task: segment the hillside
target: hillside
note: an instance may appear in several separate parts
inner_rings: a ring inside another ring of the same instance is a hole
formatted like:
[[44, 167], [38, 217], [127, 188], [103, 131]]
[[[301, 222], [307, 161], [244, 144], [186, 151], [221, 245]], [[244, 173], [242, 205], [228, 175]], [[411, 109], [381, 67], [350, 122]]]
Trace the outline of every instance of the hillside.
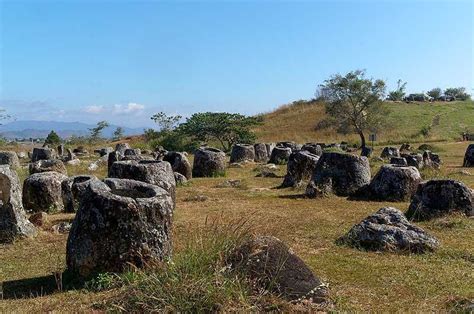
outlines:
[[[433, 141], [458, 139], [463, 131], [474, 133], [474, 101], [447, 103], [443, 102], [429, 103], [388, 103], [391, 112], [387, 119], [389, 126], [378, 134], [378, 142], [402, 142]], [[256, 129], [258, 140], [264, 142], [271, 142], [280, 141], [284, 139], [299, 142], [338, 141], [348, 139], [358, 141], [358, 137], [354, 135], [347, 136], [336, 133], [333, 129], [315, 130], [315, 125], [325, 117], [324, 105], [320, 103], [308, 103], [298, 102], [293, 104], [283, 106], [270, 113], [263, 114], [264, 123]], [[431, 127], [429, 136], [423, 136], [421, 132], [422, 128]]]

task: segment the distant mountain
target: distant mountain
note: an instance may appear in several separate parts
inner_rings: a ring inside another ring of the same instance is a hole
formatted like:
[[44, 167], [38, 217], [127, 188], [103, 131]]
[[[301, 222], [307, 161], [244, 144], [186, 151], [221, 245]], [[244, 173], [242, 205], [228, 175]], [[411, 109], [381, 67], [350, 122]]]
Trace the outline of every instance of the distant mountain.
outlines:
[[[71, 137], [72, 135], [79, 136], [84, 136], [90, 133], [89, 129], [95, 127], [95, 125], [78, 122], [39, 121], [26, 120], [24, 121], [14, 121], [0, 126], [0, 135], [8, 139], [23, 138], [45, 138], [51, 130], [54, 130], [60, 137], [65, 138]], [[130, 128], [124, 127], [124, 136], [137, 135], [144, 133], [142, 128]], [[116, 125], [111, 125], [102, 132], [103, 136], [108, 138], [112, 137], [114, 132], [118, 126]]]

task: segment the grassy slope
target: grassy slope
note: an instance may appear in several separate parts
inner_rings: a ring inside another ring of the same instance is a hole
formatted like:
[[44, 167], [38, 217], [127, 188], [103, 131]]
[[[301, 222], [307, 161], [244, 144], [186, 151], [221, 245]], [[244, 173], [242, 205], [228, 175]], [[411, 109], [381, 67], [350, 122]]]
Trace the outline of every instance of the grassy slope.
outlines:
[[[474, 133], [474, 102], [469, 102], [437, 103], [387, 103], [392, 113], [387, 117], [390, 127], [380, 132], [378, 139], [381, 143], [392, 141], [398, 142], [407, 141], [412, 142], [416, 141], [457, 139], [464, 130]], [[336, 134], [333, 130], [315, 130], [316, 124], [325, 117], [324, 107], [322, 104], [299, 104], [282, 106], [273, 112], [264, 114], [264, 124], [256, 129], [259, 140], [266, 142], [273, 142], [285, 140], [293, 140], [300, 143], [307, 142], [352, 140], [357, 141], [357, 136]], [[425, 139], [420, 133], [421, 128], [433, 124], [431, 135]], [[439, 123], [436, 120], [435, 116], [439, 116]]]

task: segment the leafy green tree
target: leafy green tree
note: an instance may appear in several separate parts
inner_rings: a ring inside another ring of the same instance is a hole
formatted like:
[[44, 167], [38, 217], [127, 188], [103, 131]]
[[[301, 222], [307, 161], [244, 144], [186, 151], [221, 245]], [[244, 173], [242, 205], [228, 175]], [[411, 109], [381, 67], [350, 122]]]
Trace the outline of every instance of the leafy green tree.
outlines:
[[379, 79], [375, 80], [366, 78], [364, 70], [357, 70], [348, 73], [344, 76], [338, 74], [325, 81], [320, 87], [325, 90], [325, 108], [327, 115], [328, 125], [333, 125], [338, 132], [346, 134], [353, 133], [360, 135], [362, 149], [366, 147], [366, 141], [365, 132], [370, 131], [374, 132], [384, 126], [388, 112], [388, 108], [382, 101], [385, 95], [386, 85], [384, 81]]
[[122, 127], [117, 127], [113, 134], [113, 139], [114, 141], [118, 141], [123, 137], [124, 133], [124, 128]]
[[239, 143], [253, 143], [256, 137], [251, 128], [261, 123], [261, 118], [257, 117], [250, 117], [239, 114], [206, 112], [204, 113], [195, 113], [182, 124], [178, 128], [179, 131], [188, 136], [198, 141], [217, 141], [224, 151], [229, 151], [234, 144]]
[[56, 145], [61, 143], [61, 138], [59, 136], [56, 132], [52, 130], [48, 135], [46, 139], [45, 138], [45, 143], [48, 144], [52, 145]]
[[160, 130], [163, 131], [169, 131], [175, 129], [182, 117], [183, 116], [177, 115], [173, 115], [169, 116], [167, 115], [163, 112], [159, 112], [151, 117], [152, 120], [160, 126]]
[[471, 96], [470, 95], [466, 93], [466, 91], [464, 87], [459, 87], [457, 88], [447, 88], [444, 92], [445, 95], [454, 97], [457, 100], [466, 100], [470, 99]]
[[102, 121], [98, 122], [96, 127], [92, 128], [89, 129], [90, 133], [90, 140], [93, 142], [99, 140], [101, 137], [102, 131], [109, 126], [109, 123], [106, 121]]
[[402, 101], [405, 96], [405, 91], [407, 83], [402, 81], [400, 78], [397, 82], [397, 88], [393, 91], [389, 92], [389, 94], [388, 99], [394, 101]]
[[427, 92], [427, 95], [431, 97], [435, 100], [439, 99], [442, 94], [442, 92], [441, 88], [433, 88], [433, 89]]

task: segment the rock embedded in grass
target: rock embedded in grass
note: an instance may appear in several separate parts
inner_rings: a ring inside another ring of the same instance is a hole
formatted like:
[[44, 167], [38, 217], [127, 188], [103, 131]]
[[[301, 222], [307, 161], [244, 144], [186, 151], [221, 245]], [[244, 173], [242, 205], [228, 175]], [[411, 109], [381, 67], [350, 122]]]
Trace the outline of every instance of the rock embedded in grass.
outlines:
[[163, 161], [166, 161], [170, 163], [172, 168], [174, 172], [180, 173], [182, 175], [189, 181], [192, 177], [192, 167], [187, 157], [183, 154], [184, 153], [171, 151], [166, 153], [163, 158]]
[[107, 179], [103, 182], [93, 179], [87, 187], [72, 225], [67, 242], [66, 257], [68, 270], [84, 278], [103, 272], [122, 272], [131, 266], [141, 268], [169, 258], [172, 250], [171, 232], [174, 203], [168, 192], [158, 186], [134, 180], [120, 179]]
[[268, 154], [267, 147], [265, 143], [256, 143], [258, 144], [254, 144], [255, 157], [254, 160], [256, 162], [267, 162], [269, 158], [270, 155]]
[[214, 177], [221, 176], [225, 174], [226, 164], [226, 156], [224, 152], [218, 149], [209, 147], [201, 147], [194, 152], [194, 158], [192, 174], [193, 177]]
[[17, 153], [16, 153], [12, 151], [1, 151], [0, 154], [0, 165], [7, 165], [11, 167], [12, 169], [16, 169], [20, 167], [19, 157], [18, 157]]
[[67, 170], [64, 164], [61, 160], [57, 159], [53, 159], [49, 160], [39, 160], [35, 162], [30, 163], [29, 166], [29, 173], [32, 174], [52, 171], [60, 173], [67, 175]]
[[315, 143], [307, 143], [302, 146], [301, 150], [305, 150], [315, 155], [320, 156], [323, 154], [323, 150], [321, 146]]
[[373, 251], [383, 251], [407, 253], [424, 253], [434, 251], [439, 245], [439, 241], [434, 237], [425, 232], [424, 230], [410, 223], [399, 209], [391, 207], [385, 207], [380, 209], [375, 213], [369, 216], [356, 225], [352, 227], [348, 233], [337, 240], [337, 243], [347, 245], [359, 249]]
[[350, 196], [355, 194], [369, 185], [371, 177], [369, 162], [367, 158], [345, 153], [333, 152], [325, 152], [320, 158], [313, 172], [311, 180], [306, 189], [306, 195], [309, 197], [319, 197], [334, 194], [340, 196]]
[[243, 144], [235, 144], [232, 148], [230, 159], [230, 163], [243, 162], [248, 161], [252, 161], [252, 163], [255, 159], [255, 149], [253, 145]]
[[270, 158], [269, 163], [281, 165], [283, 164], [287, 164], [287, 163], [292, 152], [292, 149], [288, 147], [282, 147], [276, 146], [278, 147], [273, 148]]
[[400, 157], [400, 153], [398, 148], [394, 147], [384, 147], [383, 149], [380, 157], [383, 158], [387, 158], [389, 159], [393, 157]]
[[267, 290], [273, 293], [277, 294], [290, 301], [311, 301], [315, 303], [322, 303], [327, 301], [329, 296], [329, 292], [326, 284], [316, 277], [309, 267], [305, 264], [303, 260], [299, 257], [279, 239], [269, 236], [257, 236], [245, 242], [234, 250], [229, 256], [226, 261], [230, 268], [241, 273], [253, 282], [257, 288]]
[[463, 162], [463, 167], [474, 167], [474, 144], [470, 144], [467, 148], [465, 154]]
[[57, 157], [55, 150], [47, 147], [43, 147], [41, 148], [34, 148], [33, 151], [31, 158], [31, 162], [35, 162], [39, 160], [47, 160], [56, 159]]
[[281, 185], [282, 188], [289, 187], [298, 187], [302, 185], [304, 180], [308, 181], [311, 177], [314, 170], [319, 160], [319, 156], [311, 153], [308, 151], [302, 150], [300, 151], [296, 151], [291, 154], [288, 161], [287, 168], [287, 172]]
[[52, 213], [64, 210], [62, 198], [62, 182], [68, 179], [68, 177], [60, 173], [51, 171], [49, 172], [45, 172], [32, 174], [24, 181], [23, 188], [23, 205], [25, 209], [35, 212], [43, 211], [48, 213]]
[[70, 213], [76, 212], [78, 209], [80, 200], [89, 183], [93, 180], [97, 180], [96, 176], [86, 175], [77, 175], [79, 176], [74, 176], [67, 179], [62, 182], [61, 187], [62, 195], [62, 199], [64, 207], [64, 211]]
[[16, 172], [6, 165], [2, 165], [0, 168], [0, 187], [1, 193], [0, 197], [2, 201], [0, 205], [0, 243], [10, 243], [19, 238], [32, 237], [36, 235], [37, 231], [33, 224], [27, 219], [22, 203], [21, 186]]
[[426, 220], [446, 215], [452, 212], [458, 211], [470, 216], [474, 216], [474, 192], [462, 182], [454, 180], [430, 180], [419, 185], [415, 195], [412, 200], [406, 215], [409, 219], [417, 221]]
[[378, 172], [373, 178], [370, 183], [369, 188], [370, 197], [375, 200], [396, 201], [409, 201], [416, 191], [419, 184], [422, 180], [420, 173], [415, 167], [392, 165], [383, 165]]

